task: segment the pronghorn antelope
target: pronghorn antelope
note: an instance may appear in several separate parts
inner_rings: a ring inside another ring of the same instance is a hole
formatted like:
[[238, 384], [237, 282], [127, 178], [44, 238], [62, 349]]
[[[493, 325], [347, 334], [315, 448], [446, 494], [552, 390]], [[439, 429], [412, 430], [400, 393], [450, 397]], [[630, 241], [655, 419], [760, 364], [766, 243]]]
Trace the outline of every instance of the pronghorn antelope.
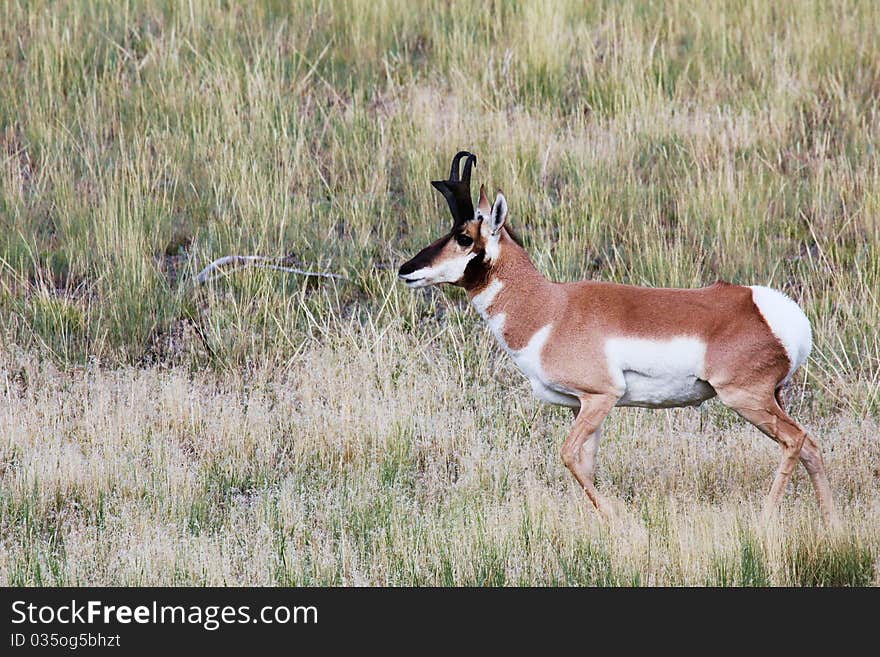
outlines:
[[765, 503], [764, 516], [773, 514], [799, 459], [810, 475], [825, 523], [832, 523], [835, 512], [818, 442], [784, 411], [779, 391], [810, 354], [812, 339], [809, 321], [796, 303], [781, 293], [767, 287], [734, 285], [722, 282], [700, 289], [657, 289], [595, 281], [553, 282], [543, 278], [507, 225], [508, 205], [500, 189], [492, 206], [482, 185], [476, 210], [470, 193], [470, 174], [477, 157], [463, 150], [454, 157], [449, 180], [431, 182], [447, 201], [454, 222], [450, 231], [400, 267], [399, 278], [412, 288], [446, 283], [461, 286], [500, 344], [530, 381], [535, 394], [546, 402], [573, 408], [575, 422], [562, 448], [562, 459], [600, 513], [610, 510], [594, 486], [595, 463], [602, 421], [614, 406], [661, 408], [696, 406], [714, 396], [782, 446], [782, 458]]

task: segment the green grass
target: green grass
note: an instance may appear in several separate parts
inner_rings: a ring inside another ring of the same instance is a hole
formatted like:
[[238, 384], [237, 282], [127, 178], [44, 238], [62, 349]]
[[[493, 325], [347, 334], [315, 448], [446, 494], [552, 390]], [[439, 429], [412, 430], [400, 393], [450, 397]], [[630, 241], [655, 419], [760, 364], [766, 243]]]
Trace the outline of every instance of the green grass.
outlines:
[[[855, 585], [877, 583], [877, 418], [880, 411], [880, 120], [880, 5], [856, 1], [517, 2], [314, 0], [299, 2], [11, 1], [0, 4], [0, 407], [0, 523], [8, 583], [313, 583]], [[538, 408], [457, 290], [409, 291], [394, 280], [398, 264], [444, 231], [449, 218], [431, 185], [461, 147], [478, 153], [475, 181], [505, 190], [516, 227], [540, 269], [553, 279], [593, 278], [655, 286], [700, 286], [717, 280], [777, 286], [799, 302], [812, 320], [816, 348], [788, 395], [795, 414], [816, 432], [832, 465], [831, 480], [849, 525], [842, 539], [817, 539], [804, 476], [796, 480], [784, 538], [763, 537], [752, 517], [777, 455], [727, 411], [711, 404], [699, 414], [617, 412], [599, 457], [599, 483], [627, 508], [621, 536], [596, 527], [558, 461], [568, 415]], [[317, 280], [260, 270], [240, 271], [201, 287], [193, 275], [217, 256], [233, 254], [287, 255], [307, 269], [340, 272], [347, 280]]]
[[849, 538], [841, 540], [823, 540], [813, 544], [797, 543], [789, 548], [788, 559], [792, 584], [799, 586], [868, 586], [875, 580], [875, 567], [873, 555], [865, 546]]

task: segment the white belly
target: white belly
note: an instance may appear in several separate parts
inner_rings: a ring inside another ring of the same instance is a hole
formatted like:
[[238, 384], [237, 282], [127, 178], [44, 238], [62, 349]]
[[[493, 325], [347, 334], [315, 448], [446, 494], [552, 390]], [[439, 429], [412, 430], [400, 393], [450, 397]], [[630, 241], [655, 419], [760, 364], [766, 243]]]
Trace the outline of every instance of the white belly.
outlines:
[[715, 391], [710, 384], [692, 375], [686, 376], [646, 376], [636, 371], [624, 371], [625, 389], [624, 395], [617, 402], [616, 406], [636, 406], [650, 408], [664, 408], [684, 406], [698, 406], [704, 401], [716, 395]]
[[717, 393], [705, 379], [704, 364], [706, 345], [701, 340], [691, 337], [680, 337], [662, 341], [631, 338], [614, 338], [606, 341], [605, 350], [610, 373], [621, 395], [617, 406], [637, 406], [651, 408], [665, 408], [683, 406], [697, 406]]

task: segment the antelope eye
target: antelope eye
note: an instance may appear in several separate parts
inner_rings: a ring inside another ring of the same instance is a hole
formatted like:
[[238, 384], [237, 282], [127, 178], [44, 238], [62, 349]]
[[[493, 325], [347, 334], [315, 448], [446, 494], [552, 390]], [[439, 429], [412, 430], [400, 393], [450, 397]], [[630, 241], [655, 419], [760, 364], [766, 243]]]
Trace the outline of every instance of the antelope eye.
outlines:
[[455, 239], [458, 245], [462, 247], [467, 247], [473, 244], [473, 239], [467, 235], [462, 233], [455, 236]]

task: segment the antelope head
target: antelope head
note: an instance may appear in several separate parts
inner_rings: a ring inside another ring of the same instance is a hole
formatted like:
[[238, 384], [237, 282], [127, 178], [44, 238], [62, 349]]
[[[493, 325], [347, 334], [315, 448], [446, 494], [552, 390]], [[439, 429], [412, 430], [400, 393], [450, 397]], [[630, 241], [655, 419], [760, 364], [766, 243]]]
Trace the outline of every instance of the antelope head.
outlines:
[[[462, 150], [453, 157], [449, 180], [432, 181], [432, 185], [445, 197], [453, 220], [451, 230], [446, 234], [423, 249], [401, 267], [398, 276], [410, 287], [416, 288], [445, 283], [466, 287], [468, 280], [497, 256], [500, 232], [506, 220], [508, 211], [506, 200], [499, 190], [494, 205], [490, 206], [484, 187], [480, 187], [480, 195], [477, 207], [473, 205], [470, 188], [471, 169], [476, 163], [476, 155]], [[460, 162], [464, 157], [465, 161], [460, 171]]]

